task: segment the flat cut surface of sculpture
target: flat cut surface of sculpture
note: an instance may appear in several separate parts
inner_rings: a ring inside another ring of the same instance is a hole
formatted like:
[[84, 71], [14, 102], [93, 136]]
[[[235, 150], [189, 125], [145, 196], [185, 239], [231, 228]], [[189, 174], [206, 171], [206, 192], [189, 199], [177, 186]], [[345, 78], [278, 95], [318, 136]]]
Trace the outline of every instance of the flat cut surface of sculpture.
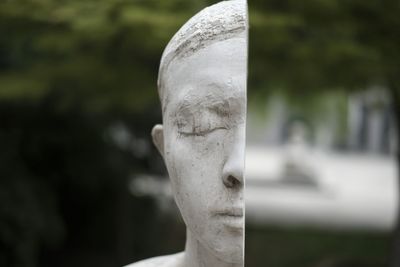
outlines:
[[164, 159], [167, 168], [176, 202], [187, 228], [187, 239], [184, 251], [177, 254], [153, 258], [129, 265], [131, 267], [226, 267], [242, 267], [244, 259], [244, 167], [246, 119], [246, 99], [248, 32], [247, 5], [245, 0], [233, 0], [221, 2], [203, 10], [186, 23], [172, 39], [165, 50], [161, 61], [158, 85], [163, 114], [163, 124], [154, 126], [152, 133], [153, 140]]

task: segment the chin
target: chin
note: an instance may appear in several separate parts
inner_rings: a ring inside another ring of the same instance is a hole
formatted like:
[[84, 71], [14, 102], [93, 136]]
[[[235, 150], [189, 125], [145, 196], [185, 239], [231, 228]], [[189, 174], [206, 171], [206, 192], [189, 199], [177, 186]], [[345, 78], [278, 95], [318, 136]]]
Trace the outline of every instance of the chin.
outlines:
[[243, 238], [238, 236], [233, 240], [230, 238], [226, 238], [228, 239], [218, 242], [222, 245], [220, 246], [216, 246], [211, 250], [213, 251], [215, 256], [224, 262], [236, 264], [242, 264], [244, 259], [243, 255], [244, 251], [243, 250]]
[[217, 257], [223, 261], [229, 263], [235, 264], [239, 264], [243, 263], [243, 249], [241, 245], [239, 249], [238, 247], [232, 248], [227, 248], [223, 251], [219, 251]]

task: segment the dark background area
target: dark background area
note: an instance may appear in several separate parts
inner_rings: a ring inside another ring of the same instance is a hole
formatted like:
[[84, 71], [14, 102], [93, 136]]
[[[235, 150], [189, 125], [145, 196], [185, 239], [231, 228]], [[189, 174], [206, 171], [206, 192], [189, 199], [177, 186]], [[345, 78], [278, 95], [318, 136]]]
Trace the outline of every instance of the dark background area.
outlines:
[[[13, 267], [57, 266], [120, 266], [140, 259], [181, 251], [185, 240], [184, 225], [176, 214], [162, 213], [153, 197], [132, 195], [128, 186], [139, 174], [166, 175], [162, 160], [150, 142], [150, 132], [153, 125], [161, 121], [156, 85], [158, 66], [162, 51], [171, 37], [184, 22], [202, 8], [218, 1], [186, 0], [114, 0], [65, 1], [55, 0], [15, 0], [0, 2], [0, 266]], [[330, 0], [292, 1], [252, 0], [250, 4], [250, 49], [249, 98], [253, 100], [268, 94], [273, 88], [286, 91], [289, 97], [303, 101], [324, 90], [356, 90], [369, 83], [381, 83], [390, 86], [396, 108], [399, 63], [399, 4], [394, 1], [349, 1]], [[326, 232], [306, 229], [254, 228], [246, 229], [246, 266], [330, 267], [385, 266], [389, 259], [391, 236], [385, 234]], [[114, 130], [122, 128], [130, 134], [120, 139]]]

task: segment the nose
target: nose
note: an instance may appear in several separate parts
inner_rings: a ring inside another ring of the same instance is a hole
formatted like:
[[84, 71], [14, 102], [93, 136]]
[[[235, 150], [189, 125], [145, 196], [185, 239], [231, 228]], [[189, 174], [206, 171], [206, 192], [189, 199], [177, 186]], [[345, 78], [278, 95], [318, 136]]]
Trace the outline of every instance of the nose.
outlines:
[[244, 173], [245, 151], [245, 127], [241, 127], [239, 130], [238, 128], [235, 137], [231, 139], [231, 144], [225, 146], [231, 148], [226, 151], [227, 155], [225, 164], [223, 169], [222, 176], [223, 184], [228, 188], [234, 189], [243, 187], [244, 181]]

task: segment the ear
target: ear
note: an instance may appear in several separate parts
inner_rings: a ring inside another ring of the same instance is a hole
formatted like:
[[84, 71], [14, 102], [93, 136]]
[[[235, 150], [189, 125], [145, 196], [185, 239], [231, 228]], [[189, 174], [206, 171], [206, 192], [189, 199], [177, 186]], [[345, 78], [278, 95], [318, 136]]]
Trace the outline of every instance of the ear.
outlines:
[[158, 124], [154, 126], [151, 133], [154, 145], [156, 146], [162, 157], [164, 157], [164, 141], [163, 126], [160, 124]]

